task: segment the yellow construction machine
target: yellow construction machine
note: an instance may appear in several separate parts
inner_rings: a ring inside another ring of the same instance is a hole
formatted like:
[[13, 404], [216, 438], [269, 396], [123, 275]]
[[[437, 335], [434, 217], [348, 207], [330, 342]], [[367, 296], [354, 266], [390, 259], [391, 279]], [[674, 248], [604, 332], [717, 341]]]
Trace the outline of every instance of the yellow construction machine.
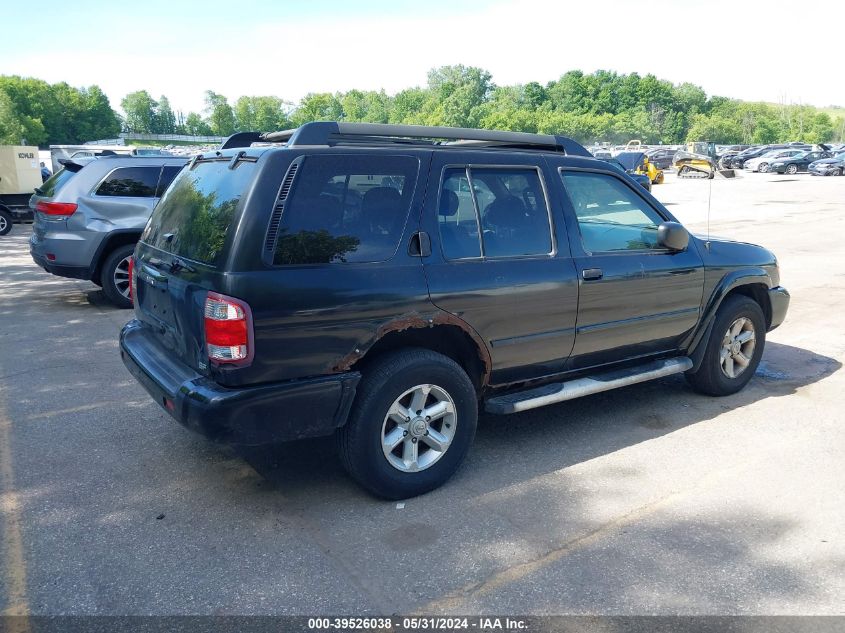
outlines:
[[732, 178], [736, 175], [733, 169], [719, 170], [715, 143], [704, 141], [702, 142], [688, 142], [685, 150], [680, 150], [674, 155], [673, 164], [679, 178], [714, 178], [717, 173], [726, 178]]

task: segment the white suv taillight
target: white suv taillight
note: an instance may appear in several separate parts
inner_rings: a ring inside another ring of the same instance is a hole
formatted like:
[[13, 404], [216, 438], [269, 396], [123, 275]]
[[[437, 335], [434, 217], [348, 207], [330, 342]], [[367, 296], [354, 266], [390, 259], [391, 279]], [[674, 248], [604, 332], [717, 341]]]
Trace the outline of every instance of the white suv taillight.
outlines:
[[213, 292], [209, 292], [206, 299], [204, 312], [205, 338], [209, 360], [216, 364], [248, 364], [252, 358], [252, 330], [251, 311], [245, 302]]

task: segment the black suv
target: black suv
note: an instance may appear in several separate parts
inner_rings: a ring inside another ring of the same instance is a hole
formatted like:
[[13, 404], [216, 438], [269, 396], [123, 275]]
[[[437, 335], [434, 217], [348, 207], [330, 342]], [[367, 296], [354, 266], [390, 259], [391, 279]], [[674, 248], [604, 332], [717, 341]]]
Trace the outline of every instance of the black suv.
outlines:
[[767, 332], [783, 322], [790, 295], [780, 286], [777, 261], [769, 251], [754, 245], [691, 236], [660, 203], [625, 174], [565, 137], [467, 129], [319, 122], [281, 133], [234, 135], [216, 152], [195, 157], [166, 191], [136, 247], [131, 275], [136, 317], [120, 332], [122, 361], [159, 404], [183, 425], [225, 442], [252, 445], [335, 433], [342, 461], [352, 476], [370, 491], [387, 498], [411, 497], [442, 485], [463, 461], [475, 433], [478, 408], [504, 415], [683, 371], [695, 389], [714, 395], [734, 394], [750, 380], [760, 359]]

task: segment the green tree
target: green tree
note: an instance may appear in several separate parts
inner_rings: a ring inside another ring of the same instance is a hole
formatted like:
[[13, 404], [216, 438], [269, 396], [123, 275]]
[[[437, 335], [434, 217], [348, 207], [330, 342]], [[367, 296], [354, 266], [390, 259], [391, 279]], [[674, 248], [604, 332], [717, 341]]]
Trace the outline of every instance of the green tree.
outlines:
[[726, 117], [718, 115], [709, 115], [699, 114], [693, 116], [691, 126], [687, 136], [687, 141], [707, 141], [728, 144], [740, 143], [742, 139], [742, 129], [738, 123]]
[[306, 122], [326, 120], [339, 120], [343, 118], [343, 108], [338, 96], [330, 93], [308, 93], [301, 101], [298, 108], [294, 112], [291, 118], [294, 125], [299, 126]]
[[227, 136], [232, 134], [235, 130], [235, 115], [225, 96], [221, 95], [208, 89], [205, 94], [206, 111], [208, 115], [208, 122], [213, 133], [220, 136]]
[[169, 99], [163, 94], [158, 101], [154, 119], [155, 127], [154, 132], [162, 134], [173, 134], [176, 130], [176, 117], [170, 105]]
[[272, 96], [242, 96], [237, 101], [234, 109], [237, 122], [237, 129], [241, 131], [256, 131], [265, 132], [281, 130], [289, 128], [291, 124], [287, 116], [286, 105], [282, 99]]
[[125, 127], [128, 132], [142, 133], [152, 133], [156, 127], [156, 111], [158, 104], [150, 95], [146, 90], [140, 90], [127, 94], [121, 101], [121, 107], [124, 111], [126, 115], [125, 122]]
[[187, 134], [198, 136], [209, 136], [214, 133], [208, 123], [197, 113], [192, 112], [187, 115], [184, 125]]
[[42, 144], [47, 136], [45, 129], [40, 120], [20, 114], [17, 110], [12, 100], [6, 92], [0, 89], [0, 144], [16, 145], [21, 144]]
[[0, 144], [11, 145], [16, 145], [21, 143], [26, 134], [25, 128], [19, 117], [9, 96], [2, 90], [0, 90]]
[[433, 119], [431, 123], [455, 127], [472, 127], [477, 125], [483, 113], [481, 106], [489, 97], [495, 87], [490, 73], [480, 68], [457, 66], [445, 66], [431, 70], [428, 74], [428, 86], [438, 105], [429, 112]]

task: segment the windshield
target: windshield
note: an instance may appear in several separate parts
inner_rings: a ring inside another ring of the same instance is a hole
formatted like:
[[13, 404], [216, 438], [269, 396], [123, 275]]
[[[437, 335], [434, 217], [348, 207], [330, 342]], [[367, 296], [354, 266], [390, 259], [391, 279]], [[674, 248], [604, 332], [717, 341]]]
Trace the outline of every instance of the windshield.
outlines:
[[255, 163], [244, 161], [237, 163], [234, 169], [230, 168], [231, 159], [223, 160], [200, 161], [192, 168], [184, 168], [164, 194], [156, 208], [141, 238], [146, 243], [161, 250], [201, 263], [216, 266], [221, 262], [226, 236], [233, 225], [238, 204], [255, 174]]

